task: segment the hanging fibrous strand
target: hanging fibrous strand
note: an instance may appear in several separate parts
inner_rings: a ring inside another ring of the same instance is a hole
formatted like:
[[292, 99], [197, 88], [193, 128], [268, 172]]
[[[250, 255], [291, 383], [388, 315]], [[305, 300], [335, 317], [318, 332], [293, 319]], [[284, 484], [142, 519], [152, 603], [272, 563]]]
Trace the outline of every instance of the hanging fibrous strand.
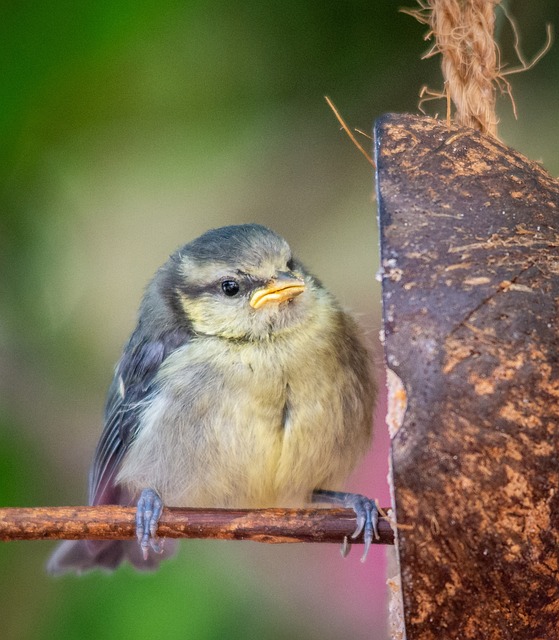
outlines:
[[430, 27], [426, 40], [434, 38], [434, 44], [424, 57], [428, 58], [440, 53], [442, 57], [441, 66], [446, 90], [442, 94], [423, 88], [422, 101], [445, 96], [452, 101], [455, 111], [454, 118], [457, 124], [473, 128], [496, 137], [498, 120], [496, 113], [496, 102], [497, 90], [510, 96], [516, 114], [511, 88], [506, 76], [512, 73], [529, 69], [549, 50], [552, 42], [551, 27], [547, 27], [547, 43], [531, 62], [526, 62], [520, 53], [516, 25], [503, 6], [501, 7], [514, 33], [515, 39], [515, 50], [520, 62], [520, 68], [503, 70], [500, 60], [499, 50], [494, 38], [495, 14], [497, 6], [501, 6], [501, 0], [418, 0], [419, 8], [402, 10]]

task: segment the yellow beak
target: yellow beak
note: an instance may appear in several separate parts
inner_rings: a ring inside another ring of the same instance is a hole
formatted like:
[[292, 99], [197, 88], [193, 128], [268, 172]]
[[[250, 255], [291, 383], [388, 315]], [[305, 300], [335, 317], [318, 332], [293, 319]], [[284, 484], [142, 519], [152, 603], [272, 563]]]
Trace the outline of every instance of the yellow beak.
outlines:
[[268, 283], [266, 287], [256, 290], [252, 295], [250, 299], [250, 304], [254, 309], [258, 309], [269, 303], [280, 303], [290, 300], [299, 295], [305, 290], [305, 281], [291, 274], [280, 272]]

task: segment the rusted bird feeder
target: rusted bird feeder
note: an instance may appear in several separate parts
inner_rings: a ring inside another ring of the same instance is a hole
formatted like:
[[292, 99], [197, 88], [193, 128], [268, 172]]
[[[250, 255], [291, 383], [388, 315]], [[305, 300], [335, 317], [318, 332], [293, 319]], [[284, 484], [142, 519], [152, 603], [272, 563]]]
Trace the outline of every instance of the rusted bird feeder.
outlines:
[[380, 220], [385, 348], [393, 407], [391, 455], [396, 516], [399, 524], [398, 539], [406, 639], [559, 638], [559, 183], [536, 164], [487, 135], [427, 118], [405, 115], [388, 115], [376, 122], [375, 139]]

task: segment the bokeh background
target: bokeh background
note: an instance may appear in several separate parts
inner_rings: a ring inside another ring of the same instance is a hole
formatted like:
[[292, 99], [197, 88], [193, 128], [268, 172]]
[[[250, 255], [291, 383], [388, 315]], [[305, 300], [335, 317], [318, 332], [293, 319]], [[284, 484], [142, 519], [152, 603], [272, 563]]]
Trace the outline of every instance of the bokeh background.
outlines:
[[[0, 11], [0, 504], [6, 506], [84, 504], [88, 464], [100, 432], [104, 396], [122, 345], [132, 328], [142, 290], [154, 271], [176, 247], [213, 226], [252, 221], [267, 224], [285, 236], [307, 264], [360, 319], [382, 370], [378, 336], [380, 322], [374, 174], [342, 132], [322, 96], [330, 95], [349, 124], [369, 133], [374, 119], [386, 111], [416, 111], [420, 86], [441, 87], [437, 60], [422, 61], [425, 27], [397, 11], [400, 3], [369, 0], [341, 2], [182, 0], [120, 0], [89, 2], [54, 0], [50, 2], [2, 2]], [[114, 574], [50, 579], [43, 568], [53, 545], [47, 542], [7, 543], [0, 547], [1, 636], [8, 639], [77, 638], [257, 638], [386, 639], [386, 550], [374, 547], [366, 564], [360, 564], [358, 548], [343, 562], [336, 547], [195, 541], [182, 544], [181, 554], [155, 574], [140, 576], [126, 567]], [[507, 98], [499, 100], [502, 139], [559, 175], [559, 47], [555, 46], [533, 71], [511, 77], [519, 118], [515, 121]], [[386, 481], [388, 448], [382, 399], [377, 412], [375, 447], [349, 485], [388, 504]], [[544, 42], [546, 21], [559, 26], [557, 0], [506, 3], [519, 23], [524, 51], [529, 58]], [[515, 67], [511, 31], [500, 14], [499, 24], [503, 63]], [[433, 103], [429, 113], [444, 112], [445, 104]]]

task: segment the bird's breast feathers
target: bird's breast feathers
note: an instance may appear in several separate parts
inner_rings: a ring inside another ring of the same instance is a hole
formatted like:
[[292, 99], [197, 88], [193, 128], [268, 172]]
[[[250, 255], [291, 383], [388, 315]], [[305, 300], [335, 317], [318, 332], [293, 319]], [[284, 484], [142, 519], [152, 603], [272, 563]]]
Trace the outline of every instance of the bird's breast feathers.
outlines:
[[334, 487], [341, 483], [367, 445], [368, 428], [359, 410], [363, 400], [346, 396], [356, 392], [354, 383], [348, 386], [348, 371], [338, 362], [335, 350], [326, 337], [317, 334], [311, 340], [304, 336], [268, 342], [237, 342], [214, 338], [196, 338], [169, 356], [158, 374], [155, 395], [143, 411], [137, 437], [126, 456], [118, 478], [135, 492], [147, 486], [154, 487], [168, 506], [256, 507], [305, 504], [315, 486]]

